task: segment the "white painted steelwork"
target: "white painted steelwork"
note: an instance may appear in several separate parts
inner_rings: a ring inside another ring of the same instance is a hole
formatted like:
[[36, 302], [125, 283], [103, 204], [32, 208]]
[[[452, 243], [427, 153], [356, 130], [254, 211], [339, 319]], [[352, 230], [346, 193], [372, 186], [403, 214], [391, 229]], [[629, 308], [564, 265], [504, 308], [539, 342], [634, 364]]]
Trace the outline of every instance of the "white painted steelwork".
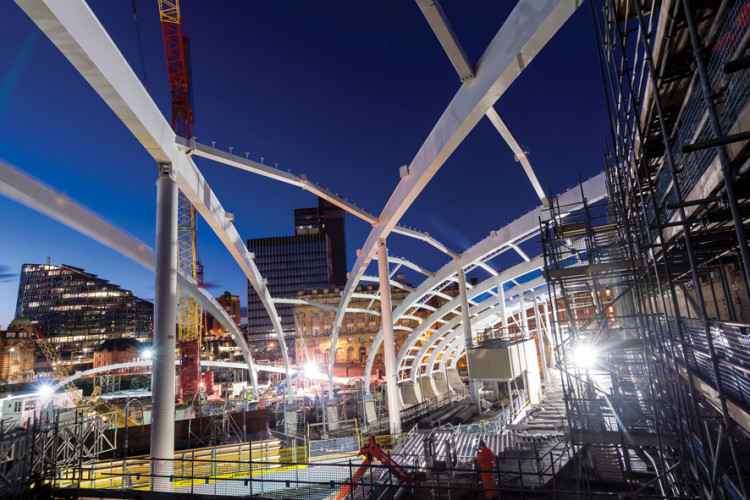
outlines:
[[[337, 342], [346, 308], [353, 292], [377, 251], [379, 240], [389, 235], [406, 211], [440, 168], [496, 101], [577, 8], [583, 0], [521, 0], [512, 11], [486, 50], [477, 69], [471, 86], [461, 86], [420, 149], [380, 214], [377, 225], [373, 227], [349, 276], [333, 327], [332, 346]], [[334, 359], [332, 355], [329, 364], [329, 374], [333, 373]]]
[[[55, 392], [68, 383], [73, 382], [81, 378], [104, 372], [135, 368], [152, 367], [153, 360], [144, 360], [131, 362], [112, 364], [77, 372], [65, 379], [55, 382], [51, 387], [53, 392]], [[260, 371], [285, 374], [286, 370], [282, 367], [272, 365], [256, 364], [253, 370], [247, 364], [234, 362], [202, 360], [200, 365], [203, 367], [238, 369], [252, 371]], [[345, 384], [355, 377], [333, 377], [336, 384]], [[327, 380], [327, 375], [323, 374], [315, 374], [311, 377], [320, 380]], [[175, 359], [175, 366], [179, 366], [179, 360]], [[292, 369], [293, 375], [301, 371]], [[256, 387], [253, 394], [259, 394]]]
[[173, 364], [175, 355], [177, 329], [175, 321], [177, 305], [177, 275], [178, 191], [171, 165], [161, 164], [157, 185], [156, 242], [154, 324], [152, 364], [152, 417], [150, 455], [154, 461], [152, 466], [160, 473], [152, 479], [151, 489], [155, 491], [172, 491], [172, 481], [168, 480], [172, 473], [174, 450], [175, 372]]
[[[0, 161], [0, 193], [25, 205], [97, 241], [152, 271], [154, 270], [155, 254], [145, 243], [116, 228], [96, 214], [86, 209], [63, 193], [43, 185], [22, 172]], [[249, 346], [236, 324], [226, 311], [208, 292], [178, 270], [177, 277], [178, 286], [193, 296], [230, 334], [239, 347], [250, 370], [253, 387], [257, 389], [257, 373]]]
[[[471, 83], [461, 87], [404, 173], [396, 189], [377, 218], [337, 197], [330, 200], [374, 226], [354, 265], [340, 302], [334, 325], [332, 344], [336, 342], [350, 301], [360, 280], [376, 280], [364, 274], [376, 253], [378, 242], [392, 232], [423, 240], [454, 259], [435, 274], [405, 260], [399, 263], [429, 276], [416, 290], [389, 280], [387, 286], [401, 286], [410, 293], [395, 310], [390, 325], [402, 318], [414, 317], [417, 310], [422, 309], [436, 313], [435, 308], [423, 303], [432, 296], [452, 300], [442, 289], [457, 280], [458, 272], [467, 273], [479, 267], [487, 272], [494, 287], [485, 287], [507, 327], [508, 307], [502, 285], [508, 281], [524, 288], [518, 280], [539, 266], [518, 247], [537, 231], [542, 206], [487, 237], [460, 256], [427, 234], [398, 226], [398, 221], [438, 170], [483, 116], [494, 113], [493, 104], [580, 4], [580, 0], [520, 0], [487, 49]], [[190, 143], [177, 145], [173, 132], [95, 17], [82, 0], [71, 0], [62, 4], [51, 0], [16, 0], [87, 80], [158, 162], [172, 164], [176, 182], [239, 264], [267, 310], [277, 334], [288, 378], [291, 374], [285, 342], [274, 303], [245, 245], [210, 188], [187, 153], [213, 155], [217, 161], [234, 162], [234, 166], [301, 187], [325, 198], [333, 195], [301, 176], [297, 177], [259, 164]], [[528, 270], [519, 274], [497, 273], [488, 261], [509, 249], [517, 252], [525, 261], [518, 270]], [[484, 301], [477, 304], [470, 299], [475, 295], [467, 292], [467, 307], [480, 308], [469, 324], [498, 316]], [[600, 175], [583, 186], [590, 203], [604, 195], [604, 176]], [[372, 371], [372, 358], [382, 342], [381, 330], [368, 358], [367, 375]], [[430, 324], [438, 323], [443, 333], [450, 331], [449, 322], [439, 315]], [[461, 347], [455, 347], [444, 337], [437, 344], [460, 354]], [[427, 18], [436, 14], [450, 30], [438, 7]], [[421, 366], [423, 359], [419, 355], [411, 359], [414, 366]], [[428, 354], [433, 361], [443, 349], [433, 349]], [[331, 356], [329, 389], [333, 382], [333, 356]], [[562, 205], [568, 204], [569, 192], [560, 197]]]
[[438, 0], [417, 0], [418, 5], [460, 77], [461, 81], [468, 85], [474, 77], [474, 70], [450, 25], [446, 16]]
[[[394, 325], [392, 319], [391, 290], [389, 282], [388, 254], [385, 239], [381, 239], [378, 244], [378, 269], [380, 281], [381, 320], [384, 342], [384, 356], [387, 397], [390, 433], [396, 435], [401, 433], [400, 404], [399, 406], [400, 395], [396, 375], [396, 360], [394, 334]], [[332, 340], [331, 346], [335, 345]], [[329, 373], [332, 378], [332, 372]]]
[[70, 0], [63, 2], [51, 0], [16, 0], [17, 3], [88, 82], [155, 160], [160, 164], [171, 164], [175, 174], [175, 180], [181, 192], [187, 197], [232, 255], [258, 294], [273, 324], [288, 374], [289, 361], [279, 317], [252, 257], [225, 211], [191, 158], [179, 149], [175, 143], [175, 134], [135, 74], [84, 0]]

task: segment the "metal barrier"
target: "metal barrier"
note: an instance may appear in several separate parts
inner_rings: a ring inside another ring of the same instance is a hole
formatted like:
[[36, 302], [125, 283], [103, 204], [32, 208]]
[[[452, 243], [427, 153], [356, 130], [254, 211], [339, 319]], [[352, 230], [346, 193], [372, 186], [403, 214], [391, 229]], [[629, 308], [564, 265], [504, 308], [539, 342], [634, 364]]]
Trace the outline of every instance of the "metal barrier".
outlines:
[[[176, 460], [153, 468], [149, 465], [107, 472], [83, 468], [90, 477], [56, 491], [59, 496], [94, 495], [105, 490], [146, 490], [154, 479], [162, 479], [173, 493], [204, 495], [246, 496], [255, 495], [312, 500], [331, 498], [363, 499], [373, 493], [380, 492], [383, 498], [393, 498], [400, 487], [405, 486], [416, 493], [422, 491], [432, 491], [440, 497], [441, 492], [450, 495], [451, 489], [464, 494], [487, 492], [481, 483], [478, 470], [471, 467], [453, 467], [427, 468], [400, 463], [400, 468], [408, 474], [427, 473], [427, 481], [403, 486], [393, 475], [391, 467], [375, 464], [363, 466], [360, 460], [351, 459], [345, 462], [327, 463], [288, 464], [272, 462], [246, 461]], [[524, 458], [500, 458], [493, 470], [481, 470], [495, 477], [498, 492], [540, 492], [576, 495], [578, 491], [569, 491], [555, 484], [555, 477], [576, 454], [575, 450], [562, 443], [546, 453]], [[664, 498], [658, 495], [641, 491], [638, 498]], [[618, 498], [616, 493], [602, 491], [600, 496]]]

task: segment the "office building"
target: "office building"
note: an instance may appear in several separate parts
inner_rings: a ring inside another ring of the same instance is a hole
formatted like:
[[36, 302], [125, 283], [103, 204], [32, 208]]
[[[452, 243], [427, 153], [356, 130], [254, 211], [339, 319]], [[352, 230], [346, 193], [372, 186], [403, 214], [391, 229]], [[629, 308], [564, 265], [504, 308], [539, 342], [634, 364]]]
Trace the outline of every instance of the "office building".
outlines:
[[[107, 340], [94, 350], [94, 368], [102, 367], [116, 364], [134, 362], [149, 359], [151, 355], [144, 352], [150, 349], [150, 346], [146, 346], [137, 340], [130, 338], [123, 338], [119, 339], [111, 339]], [[117, 370], [121, 373], [147, 371], [142, 368], [130, 368]]]
[[[294, 235], [253, 239], [247, 241], [248, 250], [255, 254], [255, 262], [273, 297], [295, 297], [298, 292], [325, 285], [344, 285], [346, 281], [346, 252], [344, 236], [344, 215], [343, 210], [320, 198], [317, 208], [296, 209], [294, 213]], [[254, 289], [248, 285], [248, 333], [250, 340], [263, 341], [271, 338], [273, 327], [267, 313]], [[284, 333], [294, 335], [294, 307], [290, 304], [276, 304]]]
[[108, 339], [132, 338], [141, 342], [151, 342], [153, 327], [153, 304], [134, 296], [132, 292], [124, 289], [82, 269], [67, 265], [58, 266], [46, 264], [23, 264], [17, 302], [17, 314], [27, 317], [49, 340], [58, 351], [62, 360], [74, 363], [92, 363], [94, 350]]

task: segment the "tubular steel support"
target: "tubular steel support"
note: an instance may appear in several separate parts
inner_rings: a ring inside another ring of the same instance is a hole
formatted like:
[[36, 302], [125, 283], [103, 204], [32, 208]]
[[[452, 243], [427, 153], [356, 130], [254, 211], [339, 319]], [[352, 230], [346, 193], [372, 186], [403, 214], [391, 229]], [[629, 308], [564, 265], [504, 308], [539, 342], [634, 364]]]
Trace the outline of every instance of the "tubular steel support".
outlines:
[[[725, 149], [719, 143], [715, 147], [720, 162], [724, 185], [738, 240], [744, 268], [745, 279], [750, 281], [750, 252], [743, 222], [734, 188], [729, 159]], [[694, 53], [694, 58], [700, 79], [703, 97], [710, 120], [714, 135], [717, 141], [721, 139], [723, 135], [705, 65], [701, 53], [701, 48], [695, 23], [692, 13], [689, 0], [682, 0]]]
[[472, 404], [479, 404], [479, 396], [476, 381], [472, 379], [470, 363], [468, 362], [469, 352], [473, 346], [471, 323], [467, 295], [465, 274], [463, 269], [458, 269], [458, 278], [459, 292], [461, 300], [462, 322], [464, 332], [467, 362], [468, 375], [469, 379], [469, 386]]
[[[716, 149], [720, 162], [724, 184], [738, 240], [744, 268], [744, 276], [746, 282], [750, 280], [750, 254], [742, 218], [741, 216], [730, 170], [730, 162], [725, 150], [720, 144]], [[704, 62], [701, 56], [701, 50], [697, 30], [691, 9], [689, 0], [683, 0], [683, 5], [693, 48], [695, 61], [701, 83], [701, 88], [715, 137], [720, 139], [722, 132]], [[713, 341], [709, 331], [707, 339], [721, 404], [726, 436], [729, 444], [734, 464], [738, 474], [738, 481], [744, 497], [748, 497], [740, 461], [731, 433], [733, 423], [729, 415], [720, 377], [718, 360], [713, 349]], [[696, 296], [699, 294], [700, 286], [696, 286]], [[705, 307], [702, 306], [701, 314], [705, 315]], [[695, 284], [699, 282], [694, 277]]]
[[[719, 366], [702, 291], [698, 271], [698, 264], [694, 253], [690, 229], [684, 207], [679, 207], [678, 212], [683, 222], [682, 238], [684, 239], [692, 277], [695, 287], [696, 301], [699, 307], [699, 312], [713, 371], [723, 418], [727, 427], [731, 429], [731, 420], [729, 416]], [[640, 41], [645, 51], [645, 60], [648, 66], [650, 79], [654, 90], [653, 98], [665, 148], [667, 164], [672, 180], [678, 203], [684, 202], [675, 163], [672, 153], [668, 130], [665, 122], [661, 99], [658, 91], [660, 87], [656, 77], [657, 73], [652, 59], [650, 43], [646, 36], [648, 32], [645, 25], [642, 7], [639, 0], [634, 2], [640, 30]], [[742, 469], [736, 455], [733, 454], [735, 468], [741, 474]], [[693, 25], [690, 14], [686, 11], [686, 16]], [[745, 496], [744, 480], [740, 485]], [[689, 7], [686, 0], [684, 0], [685, 8]], [[734, 448], [731, 438], [729, 447]], [[695, 33], [691, 31], [691, 39]]]
[[[401, 433], [401, 425], [397, 376], [396, 369], [396, 363], [395, 344], [393, 328], [389, 270], [388, 263], [388, 254], [385, 239], [380, 239], [378, 246], [378, 265], [381, 303], [381, 323], [384, 335], [383, 347], [384, 355], [388, 410], [390, 433], [395, 435]], [[334, 346], [332, 346], [332, 356]]]
[[177, 263], [177, 208], [178, 190], [173, 175], [171, 165], [160, 165], [157, 195], [155, 290], [152, 384], [152, 402], [151, 447], [152, 471], [162, 477], [154, 477], [151, 486], [152, 491], [171, 491], [172, 484], [169, 478], [173, 464], [174, 447], [175, 388], [176, 306], [177, 294], [176, 285]]
[[[659, 214], [659, 208], [656, 203], [648, 165], [642, 148], [634, 159], [623, 137], [615, 134], [615, 130], [626, 134], [629, 139], [644, 144], [648, 128], [652, 120], [650, 115], [647, 121], [646, 131], [642, 130], [637, 114], [637, 110], [630, 102], [626, 112], [634, 115], [632, 128], [629, 120], [621, 118], [618, 107], [617, 121], [612, 123], [613, 145], [617, 145], [618, 161], [616, 167], [626, 175], [631, 175], [637, 189], [637, 201], [644, 211], [650, 202], [655, 214]], [[669, 310], [666, 291], [660, 275], [659, 268], [653, 249], [659, 247], [664, 255], [662, 264], [668, 277], [672, 275], [670, 260], [663, 243], [655, 244], [651, 233], [648, 229], [644, 234], [645, 242], [641, 242], [643, 249], [648, 249], [656, 287], [660, 301], [655, 300], [652, 304], [654, 311], [659, 311], [660, 305], [663, 316], [667, 314]], [[683, 417], [687, 417], [688, 421], [698, 421], [699, 415], [697, 400], [697, 391], [692, 377], [688, 377], [688, 396], [684, 397], [683, 393], [672, 385], [670, 387], [678, 402], [678, 423], [683, 422]], [[668, 278], [667, 283], [670, 292], [671, 302], [677, 322], [677, 330], [680, 340], [680, 349], [684, 360], [688, 357], [688, 346], [676, 299], [674, 282]], [[676, 428], [680, 436], [680, 441], [689, 443], [690, 452], [680, 448], [685, 476], [692, 473], [687, 467], [688, 461], [692, 464], [692, 471], [698, 470], [698, 455], [691, 439], [683, 437], [683, 426], [679, 423]], [[607, 65], [606, 79], [602, 76], [613, 100], [617, 101], [614, 85], [615, 78], [611, 67]], [[673, 373], [679, 373], [679, 365], [676, 348], [668, 351]], [[613, 51], [617, 43], [624, 54], [624, 42], [621, 34], [614, 40], [604, 41]], [[664, 332], [661, 322], [656, 322], [655, 326], [661, 335], [660, 345], [664, 346], [664, 337], [670, 332]], [[653, 220], [659, 235], [664, 235], [662, 222], [656, 215]], [[631, 79], [625, 79], [628, 85], [626, 89], [631, 95], [636, 92]], [[644, 169], [646, 185], [642, 185], [638, 171], [639, 167]], [[608, 18], [614, 15], [611, 3], [605, 13]], [[604, 62], [605, 58], [600, 54], [600, 61]], [[632, 191], [628, 191], [632, 197], [636, 196]], [[634, 175], [631, 167], [636, 167]], [[670, 29], [674, 28], [673, 22]]]

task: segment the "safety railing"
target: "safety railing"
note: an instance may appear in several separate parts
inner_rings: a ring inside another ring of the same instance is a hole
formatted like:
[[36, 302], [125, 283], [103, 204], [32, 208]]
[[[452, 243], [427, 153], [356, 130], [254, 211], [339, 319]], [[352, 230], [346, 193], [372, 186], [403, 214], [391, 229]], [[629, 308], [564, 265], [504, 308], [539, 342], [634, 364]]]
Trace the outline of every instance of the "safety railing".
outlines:
[[[726, 75], [723, 70], [724, 64], [732, 60], [750, 24], [750, 8], [745, 0], [736, 0], [731, 3], [707, 60], [706, 67], [711, 86], [715, 94], [715, 102], [723, 135], [728, 134], [750, 99], [750, 74], [746, 71], [737, 71]], [[681, 111], [681, 121], [675, 137], [672, 141], [672, 151], [676, 168], [679, 172], [681, 189], [685, 197], [698, 183], [706, 170], [716, 156], [714, 147], [683, 154], [682, 147], [689, 144], [698, 143], [713, 139], [714, 135], [708, 119], [706, 103], [699, 85], [689, 87], [694, 90]], [[670, 169], [666, 166], [658, 172], [655, 183], [655, 196], [658, 202], [664, 202], [665, 206], [677, 202]], [[675, 210], [671, 209], [666, 211], [666, 219], [671, 218]]]
[[[724, 390], [727, 396], [746, 411], [750, 411], [750, 325], [717, 322], [711, 324], [709, 329], [719, 366], [719, 376]], [[660, 316], [649, 323], [655, 336], [659, 333], [663, 335], [666, 350], [670, 352], [674, 351], [676, 359], [692, 373], [697, 375], [717, 388], [717, 381], [709, 353], [706, 333], [700, 320], [694, 319], [682, 319], [682, 333], [686, 339], [687, 363], [681, 347], [680, 326], [676, 319]]]
[[[363, 464], [361, 460], [353, 459], [337, 463], [311, 463], [303, 464], [261, 463], [257, 461], [220, 462], [207, 460], [155, 461], [140, 467], [133, 467], [126, 470], [96, 471], [83, 466], [83, 478], [73, 482], [58, 485], [70, 490], [67, 494], [90, 495], [96, 490], [146, 490], [150, 488], [177, 493], [198, 495], [235, 496], [247, 497], [254, 495], [310, 500], [327, 498], [336, 499], [364, 499], [375, 493], [382, 494], [381, 498], [395, 498], [400, 488], [404, 488], [416, 495], [434, 492], [438, 498], [460, 492], [465, 495], [479, 494], [497, 491], [502, 497], [503, 492], [540, 492], [576, 495], [578, 491], [568, 490], [570, 484], [555, 480], [567, 463], [575, 457], [576, 450], [562, 442], [543, 453], [531, 453], [523, 457], [499, 456], [490, 467], [448, 467], [444, 462], [428, 468], [406, 464], [387, 466], [379, 464]], [[654, 491], [642, 491], [638, 498], [664, 498]], [[599, 496], [617, 498], [616, 494], [602, 490]]]

